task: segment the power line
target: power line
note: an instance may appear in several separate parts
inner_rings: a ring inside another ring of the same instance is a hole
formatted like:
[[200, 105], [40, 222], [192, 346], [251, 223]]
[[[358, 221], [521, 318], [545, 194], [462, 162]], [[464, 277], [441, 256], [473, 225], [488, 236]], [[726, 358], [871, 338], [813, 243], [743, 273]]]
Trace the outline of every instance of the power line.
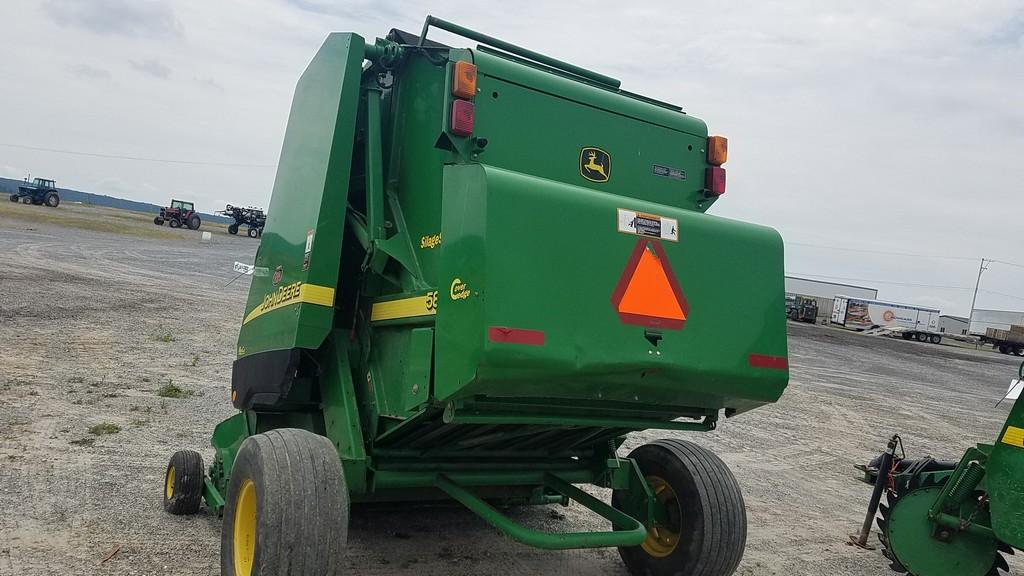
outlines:
[[921, 258], [948, 259], [957, 260], [969, 260], [974, 261], [979, 259], [975, 257], [959, 256], [931, 255], [888, 251], [834, 246], [820, 245], [806, 243], [785, 241], [786, 246], [799, 246], [842, 251], [868, 253], [898, 256]]
[[275, 168], [277, 165], [267, 164], [258, 164], [200, 161], [195, 161], [175, 159], [168, 159], [141, 157], [121, 155], [96, 153], [77, 151], [46, 148], [15, 144], [5, 143], [0, 143], [1, 146], [37, 151], [90, 157], [160, 163], [191, 165], [237, 167], [244, 168]]
[[1021, 300], [1024, 301], [1024, 297], [1017, 296], [999, 292], [985, 289], [979, 289], [979, 291], [1000, 296], [1017, 300]]
[[974, 288], [961, 286], [949, 286], [913, 283], [899, 282], [871, 279], [831, 276], [809, 273], [788, 272], [787, 274], [798, 276], [808, 276], [825, 279], [834, 280], [840, 280], [862, 282], [903, 286], [933, 288], [955, 290], [971, 290]]

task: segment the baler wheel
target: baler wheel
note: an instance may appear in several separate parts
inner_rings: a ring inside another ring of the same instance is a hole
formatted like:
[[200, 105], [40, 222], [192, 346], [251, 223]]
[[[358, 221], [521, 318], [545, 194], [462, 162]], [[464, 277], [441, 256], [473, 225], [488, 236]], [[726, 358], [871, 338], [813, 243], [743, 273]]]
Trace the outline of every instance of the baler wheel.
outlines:
[[230, 224], [227, 229], [229, 234], [234, 235], [238, 234], [239, 226], [236, 224]]
[[276, 574], [294, 576], [308, 576], [341, 573], [348, 528], [349, 498], [337, 450], [327, 438], [305, 430], [282, 428], [251, 436], [243, 442], [232, 467], [224, 511], [221, 547], [221, 575]]
[[193, 514], [198, 512], [202, 500], [204, 480], [204, 469], [202, 457], [199, 453], [191, 450], [179, 450], [172, 455], [165, 474], [165, 484], [163, 504], [166, 511], [178, 515]]
[[[648, 538], [639, 546], [618, 549], [631, 575], [662, 576], [681, 574], [696, 576], [728, 576], [734, 573], [742, 557], [745, 545], [747, 520], [741, 491], [732, 473], [715, 454], [693, 443], [672, 439], [663, 439], [639, 447], [630, 454], [647, 480], [652, 493], [664, 512], [661, 519], [648, 528]], [[614, 491], [612, 497], [613, 506], [642, 519], [642, 514], [628, 509], [626, 491]]]

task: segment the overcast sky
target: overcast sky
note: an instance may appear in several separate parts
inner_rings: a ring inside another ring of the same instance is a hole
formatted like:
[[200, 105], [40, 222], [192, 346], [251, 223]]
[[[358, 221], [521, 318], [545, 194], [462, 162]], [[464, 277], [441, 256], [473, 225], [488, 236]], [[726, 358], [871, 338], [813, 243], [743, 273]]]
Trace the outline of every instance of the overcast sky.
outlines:
[[[675, 103], [730, 139], [728, 194], [711, 210], [715, 214], [774, 226], [787, 241], [787, 272], [876, 287], [883, 298], [939, 307], [946, 313], [967, 315], [980, 256], [1024, 265], [1024, 3], [1018, 0], [842, 2], [791, 0], [783, 2], [467, 2], [280, 0], [198, 1], [142, 0], [3, 0], [0, 19], [5, 24], [0, 59], [0, 176], [21, 178], [29, 174], [55, 178], [61, 186], [163, 204], [171, 196], [195, 201], [208, 212], [226, 203], [267, 205], [295, 81], [329, 31], [354, 31], [371, 40], [394, 27], [417, 32], [427, 12], [622, 79], [624, 89]], [[983, 278], [978, 308], [1024, 309], [1024, 268], [994, 262]], [[26, 147], [214, 164], [133, 161], [30, 150]]]

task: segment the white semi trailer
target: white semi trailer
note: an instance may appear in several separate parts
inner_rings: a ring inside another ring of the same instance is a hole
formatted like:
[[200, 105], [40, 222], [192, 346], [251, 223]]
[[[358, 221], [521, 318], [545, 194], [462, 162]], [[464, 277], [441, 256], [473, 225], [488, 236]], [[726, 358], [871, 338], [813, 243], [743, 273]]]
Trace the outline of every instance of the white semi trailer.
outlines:
[[832, 323], [859, 330], [878, 328], [889, 328], [901, 334], [904, 339], [915, 339], [920, 342], [930, 342], [938, 344], [942, 336], [938, 329], [940, 310], [905, 304], [837, 295], [834, 299], [831, 319]]

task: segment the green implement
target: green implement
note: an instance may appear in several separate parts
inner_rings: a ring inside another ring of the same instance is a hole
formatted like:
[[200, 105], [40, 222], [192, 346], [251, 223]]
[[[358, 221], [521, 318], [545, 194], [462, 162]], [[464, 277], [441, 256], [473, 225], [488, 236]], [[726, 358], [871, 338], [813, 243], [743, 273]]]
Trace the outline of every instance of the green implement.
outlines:
[[[332, 574], [343, 558], [350, 502], [456, 500], [516, 541], [545, 549], [617, 547], [632, 573], [728, 576], [741, 561], [747, 520], [739, 487], [724, 462], [703, 448], [679, 439], [660, 440], [619, 456], [626, 433], [648, 429], [708, 431], [726, 418], [778, 400], [788, 382], [782, 240], [775, 230], [705, 214], [725, 190], [726, 141], [677, 107], [623, 91], [616, 80], [429, 16], [419, 36], [396, 30], [370, 44], [356, 34], [330, 34], [298, 82], [233, 364], [232, 400], [239, 413], [218, 425], [211, 440], [216, 453], [201, 482], [186, 483], [171, 461], [164, 497], [192, 503], [172, 490], [196, 490], [211, 510], [223, 513], [222, 566], [223, 574]], [[598, 532], [544, 533], [525, 527], [498, 511], [503, 504], [567, 504], [571, 499], [610, 524]], [[425, 38], [433, 26], [478, 42], [474, 48], [453, 48]], [[611, 488], [612, 503], [604, 503], [576, 485]], [[190, 503], [167, 508], [182, 513], [194, 511]]]
[[[876, 486], [861, 533], [851, 538], [856, 545], [866, 547], [871, 522], [877, 515], [878, 537], [893, 570], [918, 576], [997, 576], [1000, 570], [1008, 571], [1008, 565], [1001, 554], [1024, 548], [1024, 494], [1019, 479], [1024, 473], [1024, 403], [1017, 399], [995, 444], [980, 444], [969, 449], [958, 462], [943, 462], [929, 458], [906, 460], [899, 435], [893, 437], [886, 452], [866, 466], [858, 466], [865, 474], [864, 481]], [[1024, 364], [1021, 364], [1017, 386], [1024, 381]], [[879, 495], [884, 490], [887, 503], [879, 505]]]

